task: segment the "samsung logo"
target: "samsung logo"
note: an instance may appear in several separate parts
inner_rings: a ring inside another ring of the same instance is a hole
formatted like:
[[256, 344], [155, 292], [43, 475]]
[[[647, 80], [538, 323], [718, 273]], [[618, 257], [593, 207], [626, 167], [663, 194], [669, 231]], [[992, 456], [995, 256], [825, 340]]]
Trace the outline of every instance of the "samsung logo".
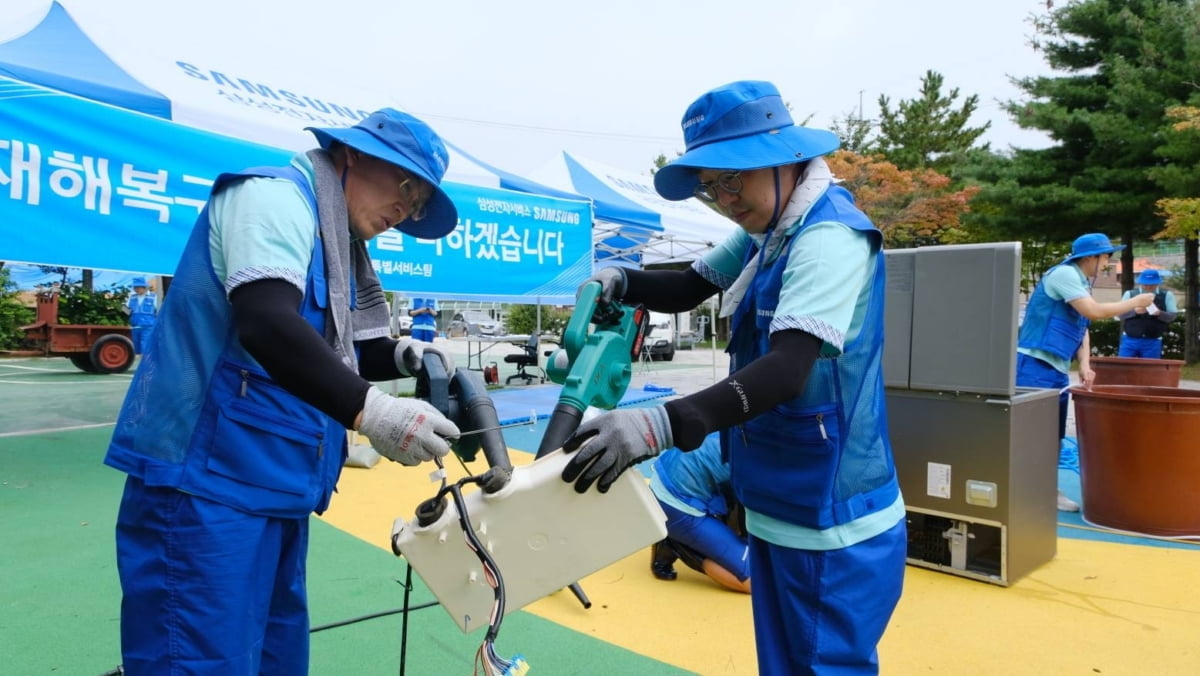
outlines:
[[690, 127], [700, 123], [704, 121], [705, 115], [701, 114], [685, 120], [682, 124], [682, 129], [686, 130]]

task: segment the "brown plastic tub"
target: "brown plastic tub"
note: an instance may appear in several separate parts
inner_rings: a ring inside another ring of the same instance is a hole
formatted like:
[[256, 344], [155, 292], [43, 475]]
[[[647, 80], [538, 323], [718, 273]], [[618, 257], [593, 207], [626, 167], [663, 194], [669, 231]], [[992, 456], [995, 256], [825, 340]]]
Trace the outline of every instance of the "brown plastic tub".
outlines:
[[1155, 359], [1120, 357], [1091, 357], [1090, 364], [1096, 375], [1094, 385], [1134, 385], [1178, 388], [1181, 380], [1181, 369], [1185, 362], [1180, 360]]
[[1084, 518], [1091, 523], [1117, 529], [1164, 536], [1200, 536], [1200, 390], [1160, 387], [1116, 385], [1097, 385], [1090, 391], [1078, 386], [1072, 388], [1077, 428]]

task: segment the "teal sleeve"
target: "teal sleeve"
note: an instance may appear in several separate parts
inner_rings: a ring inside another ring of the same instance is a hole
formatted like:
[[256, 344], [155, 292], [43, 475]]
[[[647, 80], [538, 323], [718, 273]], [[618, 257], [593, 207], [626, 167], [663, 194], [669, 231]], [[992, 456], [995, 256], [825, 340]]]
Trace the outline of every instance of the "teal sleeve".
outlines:
[[1079, 298], [1091, 295], [1091, 291], [1082, 273], [1073, 265], [1060, 265], [1052, 270], [1044, 277], [1044, 287], [1047, 294], [1054, 300], [1060, 300], [1068, 303]]
[[209, 244], [215, 273], [225, 286], [227, 295], [242, 284], [263, 279], [281, 279], [290, 283], [303, 292], [316, 235], [316, 220], [307, 200], [294, 183], [286, 179], [257, 177], [244, 180], [220, 192], [211, 199], [209, 214], [211, 226]]
[[822, 340], [821, 356], [834, 356], [841, 353], [846, 340], [856, 335], [864, 320], [874, 267], [875, 256], [882, 255], [874, 246], [867, 233], [857, 231], [840, 223], [816, 223], [803, 229], [791, 244], [778, 305], [770, 328], [772, 332], [797, 328]]
[[705, 279], [722, 289], [728, 289], [733, 283], [741, 272], [746, 253], [751, 243], [749, 236], [739, 228], [719, 245], [713, 248], [702, 257], [693, 263], [692, 268]]

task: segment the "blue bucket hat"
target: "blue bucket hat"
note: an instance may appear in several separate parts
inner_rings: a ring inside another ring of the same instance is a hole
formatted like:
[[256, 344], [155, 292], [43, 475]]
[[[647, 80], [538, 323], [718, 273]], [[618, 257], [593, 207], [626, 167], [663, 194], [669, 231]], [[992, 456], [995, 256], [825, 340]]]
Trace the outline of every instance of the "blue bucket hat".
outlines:
[[1162, 282], [1162, 277], [1158, 269], [1145, 269], [1137, 277], [1135, 281], [1138, 285], [1160, 285]]
[[1107, 236], [1101, 233], [1089, 233], [1076, 238], [1073, 243], [1071, 254], [1062, 262], [1067, 263], [1077, 259], [1109, 253], [1114, 253], [1125, 249], [1124, 245], [1113, 245]]
[[777, 88], [766, 81], [737, 81], [712, 90], [699, 98], [688, 108], [681, 122], [687, 151], [655, 173], [654, 182], [657, 192], [667, 200], [682, 200], [693, 196], [700, 169], [753, 170], [803, 162], [833, 152], [841, 145], [837, 135], [829, 131], [796, 126]]
[[147, 282], [145, 277], [133, 277], [131, 281], [131, 287], [147, 287]]
[[336, 128], [305, 128], [313, 133], [322, 148], [328, 149], [331, 143], [335, 141], [400, 167], [427, 182], [433, 187], [424, 218], [418, 222], [409, 218], [394, 226], [406, 234], [425, 239], [441, 238], [457, 226], [457, 210], [451, 199], [439, 186], [447, 169], [449, 156], [444, 144], [435, 132], [425, 123], [410, 115], [391, 108], [384, 108], [373, 113], [352, 127]]

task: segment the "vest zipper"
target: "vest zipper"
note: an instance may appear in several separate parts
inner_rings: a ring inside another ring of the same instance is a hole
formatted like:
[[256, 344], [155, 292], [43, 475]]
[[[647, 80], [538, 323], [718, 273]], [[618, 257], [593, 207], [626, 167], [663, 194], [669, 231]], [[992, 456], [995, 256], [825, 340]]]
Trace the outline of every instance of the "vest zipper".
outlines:
[[823, 413], [817, 413], [815, 417], [818, 424], [821, 435], [823, 440], [828, 441], [827, 431], [823, 423]]
[[239, 371], [242, 379], [240, 390], [240, 396], [244, 398], [247, 394], [248, 386], [248, 376], [249, 374], [247, 370], [243, 369]]

